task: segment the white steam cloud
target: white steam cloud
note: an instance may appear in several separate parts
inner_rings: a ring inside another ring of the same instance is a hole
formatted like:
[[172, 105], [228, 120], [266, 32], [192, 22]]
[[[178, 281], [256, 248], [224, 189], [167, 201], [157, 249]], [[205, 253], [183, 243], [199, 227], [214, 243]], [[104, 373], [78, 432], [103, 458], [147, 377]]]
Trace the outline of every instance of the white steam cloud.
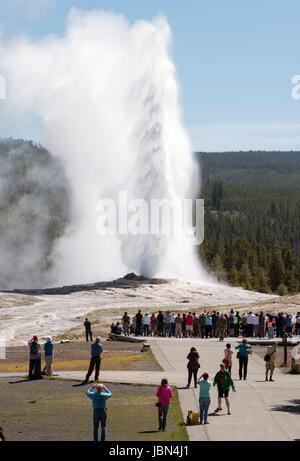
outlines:
[[72, 223], [64, 237], [60, 239], [54, 251], [55, 270], [53, 274], [56, 283], [82, 283], [115, 278], [131, 271], [150, 276], [176, 277], [201, 281], [207, 278], [199, 264], [194, 248], [188, 245], [183, 236], [159, 238], [145, 235], [137, 237], [99, 236], [96, 231], [96, 204], [99, 198], [111, 197], [116, 198], [119, 190], [127, 190], [129, 197], [142, 198], [148, 201], [152, 198], [193, 198], [200, 187], [197, 167], [192, 158], [190, 142], [181, 124], [178, 100], [178, 88], [174, 66], [169, 54], [170, 28], [164, 17], [151, 22], [139, 21], [131, 25], [121, 16], [100, 11], [83, 12], [73, 9], [69, 14], [65, 36], [61, 39], [51, 35], [37, 42], [23, 37], [1, 45], [0, 60], [9, 88], [8, 100], [17, 112], [34, 113], [41, 117], [43, 125], [43, 142], [48, 150], [63, 160], [72, 191]]

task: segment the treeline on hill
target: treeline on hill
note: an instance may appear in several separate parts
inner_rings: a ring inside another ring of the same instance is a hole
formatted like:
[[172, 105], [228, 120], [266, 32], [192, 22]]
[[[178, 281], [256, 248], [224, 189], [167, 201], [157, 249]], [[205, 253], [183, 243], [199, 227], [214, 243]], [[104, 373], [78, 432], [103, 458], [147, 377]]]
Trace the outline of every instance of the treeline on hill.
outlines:
[[[205, 199], [205, 240], [200, 249], [200, 257], [219, 279], [250, 290], [278, 293], [282, 295], [300, 291], [300, 153], [289, 153], [251, 152], [246, 153], [200, 154], [203, 179], [201, 197]], [[262, 169], [264, 169], [268, 181], [262, 180]], [[288, 176], [292, 176], [293, 187], [289, 186]], [[244, 171], [251, 172], [250, 177], [244, 175]], [[294, 181], [297, 176], [297, 188]]]

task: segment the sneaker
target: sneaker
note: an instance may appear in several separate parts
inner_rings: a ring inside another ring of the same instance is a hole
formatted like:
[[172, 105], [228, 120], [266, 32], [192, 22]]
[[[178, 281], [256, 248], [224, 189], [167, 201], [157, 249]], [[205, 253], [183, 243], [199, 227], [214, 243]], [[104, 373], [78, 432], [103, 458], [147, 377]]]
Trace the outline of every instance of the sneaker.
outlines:
[[222, 410], [223, 409], [218, 407], [215, 411], [215, 413], [216, 413]]
[[205, 421], [204, 424], [211, 424], [207, 421]]
[[275, 381], [271, 378], [268, 380], [273, 382]]
[[199, 424], [202, 425], [202, 420], [201, 421], [200, 419]]
[[227, 414], [230, 415], [231, 415], [231, 413], [229, 409]]
[[267, 378], [266, 376], [265, 381], [268, 381], [268, 377]]

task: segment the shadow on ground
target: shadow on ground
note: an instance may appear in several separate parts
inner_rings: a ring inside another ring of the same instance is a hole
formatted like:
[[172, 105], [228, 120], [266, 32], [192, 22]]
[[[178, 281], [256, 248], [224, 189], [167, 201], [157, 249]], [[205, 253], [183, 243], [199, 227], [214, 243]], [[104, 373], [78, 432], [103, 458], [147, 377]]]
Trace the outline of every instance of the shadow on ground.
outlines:
[[288, 401], [289, 403], [290, 404], [282, 405], [277, 405], [272, 407], [271, 410], [272, 411], [280, 411], [297, 414], [297, 413], [300, 414], [300, 400], [296, 399]]

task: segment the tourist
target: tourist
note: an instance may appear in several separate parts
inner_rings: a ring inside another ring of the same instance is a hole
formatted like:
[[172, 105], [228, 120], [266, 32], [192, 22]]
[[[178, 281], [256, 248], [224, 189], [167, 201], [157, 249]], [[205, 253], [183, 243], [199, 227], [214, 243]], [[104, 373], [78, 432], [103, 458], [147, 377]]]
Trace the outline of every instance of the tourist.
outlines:
[[295, 333], [297, 336], [300, 335], [300, 312], [297, 312], [296, 318], [295, 329]]
[[[35, 379], [40, 379], [42, 378], [41, 373], [41, 353], [40, 351], [41, 347], [39, 343], [38, 338], [37, 336], [33, 336], [33, 337], [28, 343], [30, 353], [29, 370], [29, 378], [30, 380]], [[33, 372], [34, 370], [34, 374], [33, 376]]]
[[46, 376], [52, 376], [53, 359], [54, 355], [54, 344], [51, 337], [47, 337], [47, 341], [44, 345], [45, 356], [46, 368]]
[[91, 387], [86, 391], [86, 395], [92, 400], [93, 406], [93, 414], [94, 436], [94, 441], [98, 441], [98, 437], [99, 423], [101, 423], [101, 441], [105, 441], [106, 437], [107, 429], [107, 415], [106, 402], [113, 394], [102, 384], [96, 384]]
[[150, 316], [146, 313], [143, 318], [143, 334], [148, 337], [150, 332]]
[[208, 313], [205, 319], [205, 336], [206, 338], [210, 337], [211, 339], [212, 331], [212, 319], [210, 315]]
[[182, 336], [182, 325], [183, 321], [181, 316], [179, 312], [175, 320], [175, 326], [176, 324], [175, 331], [175, 337], [178, 338], [178, 337], [181, 338]]
[[282, 338], [284, 331], [284, 318], [283, 313], [278, 313], [277, 317], [276, 318], [275, 324], [273, 328], [276, 326], [276, 336], [277, 338], [281, 337]]
[[169, 387], [167, 379], [162, 379], [161, 384], [158, 388], [156, 394], [158, 398], [157, 406], [158, 408], [158, 417], [159, 425], [158, 430], [161, 431], [159, 430], [165, 431], [166, 425], [166, 421], [170, 403], [170, 401], [173, 397], [173, 395], [171, 387]]
[[284, 331], [287, 335], [288, 337], [292, 337], [292, 333], [293, 319], [292, 315], [286, 314], [286, 317], [284, 319]]
[[122, 326], [121, 326], [120, 322], [117, 322], [115, 329], [116, 327], [116, 334], [121, 335], [123, 332]]
[[130, 318], [126, 311], [122, 318], [123, 329], [125, 337], [130, 335]]
[[259, 316], [257, 312], [254, 316], [253, 331], [253, 335], [254, 337], [258, 337], [259, 321]]
[[234, 317], [234, 325], [235, 323], [234, 330], [234, 335], [235, 337], [239, 337], [239, 333], [241, 318], [238, 311], [237, 311]]
[[258, 338], [264, 338], [265, 336], [265, 317], [263, 311], [261, 311], [259, 317]]
[[187, 314], [183, 313], [182, 318], [182, 335], [183, 337], [187, 337], [186, 324], [186, 315]]
[[167, 312], [164, 316], [164, 336], [166, 337], [170, 337], [170, 328], [171, 316], [169, 311], [167, 311]]
[[209, 376], [206, 372], [200, 376], [199, 383], [200, 388], [199, 395], [199, 422], [201, 425], [204, 419], [204, 424], [209, 424], [208, 419], [208, 412], [211, 401], [211, 397], [210, 393], [211, 385], [212, 385], [210, 381], [208, 381]]
[[139, 310], [135, 317], [136, 321], [135, 336], [137, 336], [142, 335], [143, 329], [143, 316], [141, 312], [141, 310]]
[[247, 336], [247, 315], [244, 313], [242, 316], [241, 322], [242, 332], [242, 336], [245, 337]]
[[89, 369], [84, 382], [85, 384], [89, 382], [89, 379], [95, 367], [95, 381], [97, 381], [99, 377], [100, 368], [101, 364], [101, 359], [103, 350], [103, 346], [100, 343], [101, 338], [97, 337], [95, 342], [91, 345], [91, 356]]
[[266, 374], [265, 381], [268, 381], [268, 374], [270, 370], [270, 377], [269, 381], [275, 381], [271, 378], [273, 378], [273, 374], [275, 369], [275, 364], [277, 353], [278, 342], [274, 342], [273, 345], [269, 345], [267, 348], [266, 354], [264, 358], [266, 363]]
[[247, 343], [247, 339], [243, 339], [242, 344], [239, 345], [234, 348], [238, 350], [239, 366], [239, 375], [241, 381], [242, 379], [246, 380], [247, 378], [248, 359], [248, 355], [253, 353], [252, 352], [251, 348]]
[[194, 318], [191, 312], [190, 311], [186, 318], [186, 332], [188, 337], [192, 337], [193, 325]]
[[196, 389], [197, 385], [197, 374], [200, 367], [199, 356], [199, 355], [195, 347], [192, 347], [187, 357], [188, 361], [187, 367], [188, 369], [188, 383], [186, 387], [187, 389], [188, 387], [189, 389], [191, 381], [193, 375], [194, 378], [194, 386]]
[[234, 383], [229, 372], [225, 369], [225, 367], [224, 363], [220, 363], [220, 370], [215, 376], [213, 386], [217, 385], [218, 393], [218, 406], [216, 410], [214, 411], [217, 413], [222, 410], [222, 398], [225, 398], [226, 405], [227, 407], [227, 412], [229, 416], [231, 414], [230, 407], [229, 396], [230, 386], [235, 393], [235, 388]]
[[234, 336], [234, 331], [235, 325], [234, 321], [235, 317], [234, 318], [234, 313], [230, 313], [229, 316], [228, 320], [228, 324], [229, 336], [232, 337]]
[[269, 316], [267, 320], [267, 324], [268, 336], [269, 339], [273, 339], [274, 337], [274, 330], [275, 322], [273, 318], [274, 317]]
[[171, 314], [170, 315], [170, 336], [175, 336], [175, 329], [176, 325], [175, 321], [176, 319], [174, 313], [173, 313]]
[[212, 316], [212, 337], [217, 337], [218, 335], [217, 322], [218, 324], [219, 315], [215, 312], [217, 311], [213, 311]]
[[254, 314], [250, 311], [247, 316], [247, 337], [253, 337], [253, 333], [254, 319]]
[[161, 311], [159, 311], [159, 313], [157, 317], [157, 330], [158, 336], [163, 336], [163, 329], [164, 321], [164, 317]]
[[223, 314], [221, 313], [219, 318], [218, 321], [217, 325], [219, 338], [219, 341], [223, 341], [224, 339], [226, 329], [227, 325], [226, 319], [225, 319]]
[[154, 313], [153, 313], [150, 318], [150, 334], [151, 336], [155, 336], [156, 332], [156, 318]]
[[92, 335], [91, 323], [88, 318], [86, 318], [84, 323], [86, 338], [87, 343], [89, 340], [89, 336], [92, 343], [93, 340]]
[[229, 344], [226, 344], [226, 348], [224, 351], [224, 358], [222, 362], [224, 363], [226, 370], [228, 370], [231, 375], [232, 362], [232, 358], [233, 352], [231, 348], [231, 344], [227, 343]]
[[199, 317], [199, 323], [200, 337], [203, 338], [205, 337], [205, 315], [203, 312]]
[[199, 323], [195, 313], [193, 313], [193, 335], [194, 337], [198, 337]]

